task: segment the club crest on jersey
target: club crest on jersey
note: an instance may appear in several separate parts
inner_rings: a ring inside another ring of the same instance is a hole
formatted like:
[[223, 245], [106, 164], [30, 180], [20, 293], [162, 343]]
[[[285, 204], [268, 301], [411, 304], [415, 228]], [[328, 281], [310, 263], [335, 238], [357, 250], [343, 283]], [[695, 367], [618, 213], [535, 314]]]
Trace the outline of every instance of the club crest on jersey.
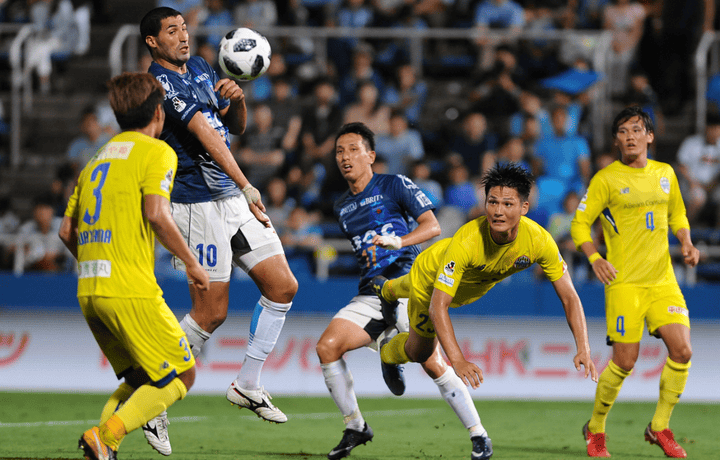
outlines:
[[174, 109], [178, 112], [182, 112], [185, 108], [186, 107], [186, 103], [178, 98], [179, 97], [174, 97], [172, 100]]
[[444, 268], [444, 273], [449, 276], [453, 276], [455, 267], [455, 262], [453, 261], [449, 261]]
[[518, 257], [513, 264], [515, 268], [524, 269], [528, 268], [531, 264], [531, 262], [528, 256], [522, 256]]
[[405, 188], [412, 190], [418, 189], [417, 185], [410, 179], [404, 175], [399, 174], [398, 176], [401, 180]]
[[660, 184], [661, 188], [666, 194], [670, 194], [670, 182], [668, 178], [663, 176], [660, 180]]
[[178, 94], [174, 89], [173, 85], [170, 83], [166, 74], [161, 74], [155, 78], [160, 82], [166, 93], [165, 98], [168, 99], [172, 98]]

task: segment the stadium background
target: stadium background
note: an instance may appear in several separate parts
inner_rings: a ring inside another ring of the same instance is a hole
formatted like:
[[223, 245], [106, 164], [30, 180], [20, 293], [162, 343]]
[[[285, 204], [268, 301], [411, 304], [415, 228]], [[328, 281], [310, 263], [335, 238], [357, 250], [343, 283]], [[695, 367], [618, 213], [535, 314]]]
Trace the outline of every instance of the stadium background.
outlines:
[[[131, 39], [148, 4], [144, 1], [95, 1], [89, 49], [81, 56], [56, 56], [52, 92], [41, 95], [32, 76], [14, 73], [10, 44], [23, 25], [3, 23], [0, 31], [5, 44], [0, 82], [5, 122], [9, 125], [3, 139], [0, 173], [0, 194], [9, 196], [11, 206], [23, 220], [30, 217], [33, 199], [49, 187], [65, 157], [66, 145], [78, 134], [77, 121], [84, 106], [102, 99], [104, 81], [118, 69], [135, 70], [143, 48]], [[574, 377], [571, 362], [574, 345], [551, 286], [528, 272], [499, 285], [479, 304], [454, 313], [461, 341], [485, 370], [487, 382], [474, 398], [593, 398], [594, 385]], [[29, 274], [22, 269], [0, 275], [0, 390], [110, 390], [114, 384], [112, 373], [103, 361], [79, 313], [74, 295], [75, 279], [73, 273]], [[324, 262], [311, 251], [299, 251], [292, 264], [301, 286], [281, 339], [264, 373], [264, 384], [272, 393], [326, 394], [313, 345], [332, 315], [357, 290], [351, 267], [353, 262], [337, 242], [338, 259], [321, 271]], [[430, 153], [443, 142], [442, 129], [456, 125], [465, 94], [473, 88], [474, 48], [463, 44], [472, 33], [467, 23], [444, 28], [387, 32], [392, 37], [418, 36], [421, 60], [415, 62], [431, 90], [419, 128]], [[692, 317], [694, 350], [693, 370], [684, 399], [719, 401], [720, 394], [713, 390], [720, 362], [715, 351], [720, 330], [716, 260], [718, 233], [712, 226], [695, 230], [694, 241], [702, 242], [705, 259], [697, 271], [679, 272]], [[257, 292], [253, 284], [241, 279], [232, 282], [230, 319], [212, 339], [199, 368], [197, 392], [222, 392], [241, 361], [250, 313]], [[702, 128], [707, 104], [703, 89], [717, 64], [717, 54], [701, 55], [707, 65], [692, 75], [698, 78], [685, 93], [700, 91], [703, 97], [688, 97], [677, 107], [667, 107], [666, 127], [653, 152], [656, 159], [673, 162], [681, 139]], [[595, 158], [608, 151], [608, 119], [625, 102], [610, 95], [613, 82], [597, 74], [590, 104], [586, 106], [585, 127]], [[623, 389], [620, 399], [654, 399], [657, 392], [657, 371], [666, 354], [659, 341], [644, 337], [638, 370]], [[586, 279], [575, 279], [588, 316], [593, 353], [602, 368], [607, 361], [610, 349], [604, 345], [602, 286]], [[387, 394], [379, 373], [377, 356], [365, 351], [349, 356], [359, 394]], [[370, 34], [369, 29], [351, 31], [319, 27], [310, 32], [320, 44], [312, 54], [290, 53], [284, 57], [300, 82], [302, 64], [316, 61], [328, 35]], [[186, 284], [171, 273], [160, 273], [161, 283], [169, 304], [178, 315], [190, 310]], [[572, 39], [574, 30], [522, 31], [522, 38], [540, 37], [550, 42]], [[418, 378], [409, 383], [409, 394], [429, 396], [437, 394], [428, 378]], [[109, 51], [120, 30], [128, 30], [129, 41], [114, 55]], [[331, 244], [340, 235], [330, 221], [320, 225]], [[693, 45], [711, 47], [718, 42], [713, 31]], [[292, 37], [292, 25], [284, 24], [275, 32]], [[416, 365], [410, 369], [419, 376], [422, 371]], [[547, 104], [551, 93], [542, 93]], [[437, 45], [446, 38], [447, 48]], [[474, 6], [479, 2], [457, 2]]]

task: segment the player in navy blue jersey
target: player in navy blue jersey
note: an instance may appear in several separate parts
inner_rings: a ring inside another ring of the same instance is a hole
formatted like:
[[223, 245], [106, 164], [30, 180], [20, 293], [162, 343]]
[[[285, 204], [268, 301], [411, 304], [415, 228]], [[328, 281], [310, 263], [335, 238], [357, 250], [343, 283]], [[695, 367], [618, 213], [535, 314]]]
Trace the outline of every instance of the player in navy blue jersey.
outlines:
[[[350, 123], [342, 127], [336, 137], [336, 162], [350, 189], [335, 202], [334, 211], [343, 232], [350, 241], [361, 270], [361, 277], [358, 294], [336, 314], [320, 338], [316, 349], [328, 390], [343, 416], [346, 426], [341, 442], [327, 455], [330, 460], [348, 456], [352, 449], [371, 440], [374, 433], [361, 415], [353, 387], [353, 378], [343, 358], [344, 353], [366, 346], [377, 350], [378, 342], [400, 331], [408, 331], [406, 298], [399, 302], [396, 319], [383, 314], [383, 307], [373, 288], [379, 277], [393, 278], [408, 273], [415, 258], [420, 251], [418, 245], [440, 234], [440, 227], [433, 213], [434, 206], [419, 188], [407, 177], [399, 175], [374, 174], [372, 168], [375, 157], [373, 132], [362, 123]], [[451, 406], [472, 436], [485, 435], [484, 430], [467, 388], [443, 359], [438, 346], [433, 354], [422, 366], [438, 386], [443, 397]], [[383, 368], [383, 375], [392, 392], [399, 395], [405, 391], [400, 367]]]
[[[258, 190], [252, 186], [238, 166], [229, 148], [229, 133], [242, 134], [246, 128], [247, 110], [243, 91], [236, 82], [228, 78], [221, 79], [203, 58], [190, 55], [189, 37], [185, 21], [180, 12], [162, 6], [147, 13], [140, 23], [140, 32], [154, 60], [149, 69], [166, 90], [164, 104], [166, 119], [161, 136], [178, 154], [178, 168], [171, 199], [173, 216], [184, 237], [210, 276], [210, 290], [203, 293], [190, 282], [192, 310], [180, 321], [196, 357], [212, 332], [226, 319], [229, 299], [229, 284], [233, 263], [243, 269], [258, 286], [262, 296], [255, 307], [246, 353], [240, 373], [227, 390], [226, 396], [234, 404], [251, 409], [260, 417], [271, 422], [284, 423], [288, 418], [270, 402], [270, 397], [260, 384], [260, 375], [265, 360], [274, 347], [297, 289], [297, 282], [289, 267], [280, 241], [267, 216]], [[169, 448], [165, 427], [167, 418], [154, 420], [147, 428], [146, 435], [152, 446], [165, 445]], [[181, 270], [186, 269], [180, 260], [174, 259], [174, 266]]]

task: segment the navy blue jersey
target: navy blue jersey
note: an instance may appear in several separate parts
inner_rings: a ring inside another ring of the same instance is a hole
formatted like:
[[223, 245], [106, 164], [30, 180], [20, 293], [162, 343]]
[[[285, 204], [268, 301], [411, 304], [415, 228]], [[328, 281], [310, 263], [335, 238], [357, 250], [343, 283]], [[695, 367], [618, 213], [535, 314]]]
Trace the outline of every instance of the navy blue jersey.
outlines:
[[167, 69], [154, 62], [150, 66], [149, 71], [162, 85], [166, 92], [164, 103], [166, 118], [161, 137], [176, 151], [178, 158], [178, 168], [170, 201], [182, 203], [193, 203], [210, 201], [241, 194], [239, 188], [211, 157], [200, 142], [187, 128], [190, 121], [199, 110], [224, 139], [229, 149], [229, 129], [223, 124], [219, 112], [230, 105], [230, 101], [220, 97], [214, 88], [218, 80], [217, 74], [202, 57], [192, 56], [187, 63], [187, 72], [183, 74]]
[[342, 231], [351, 242], [357, 261], [361, 268], [361, 279], [359, 285], [359, 294], [373, 295], [369, 284], [374, 276], [381, 275], [393, 279], [408, 273], [412, 264], [420, 249], [417, 245], [405, 247], [399, 250], [389, 250], [373, 245], [371, 241], [375, 235], [394, 236], [404, 236], [412, 230], [411, 223], [426, 211], [434, 209], [432, 203], [418, 187], [408, 178], [402, 175], [374, 174], [371, 180], [362, 192], [354, 196], [348, 189], [334, 204], [334, 212], [339, 222]]

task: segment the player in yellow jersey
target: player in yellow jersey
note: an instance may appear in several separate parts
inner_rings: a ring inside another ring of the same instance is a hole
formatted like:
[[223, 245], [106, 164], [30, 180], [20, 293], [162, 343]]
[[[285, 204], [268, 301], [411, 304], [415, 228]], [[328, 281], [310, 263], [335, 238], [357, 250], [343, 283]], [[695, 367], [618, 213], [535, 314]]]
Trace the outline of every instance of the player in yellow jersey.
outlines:
[[59, 235], [78, 261], [78, 300], [90, 329], [119, 379], [125, 379], [102, 409], [99, 426], [87, 430], [78, 442], [88, 460], [115, 460], [118, 447], [126, 434], [141, 427], [187, 393], [195, 379], [194, 359], [179, 323], [164, 301], [154, 274], [154, 236], [188, 266], [188, 274], [199, 288], [208, 290], [209, 277], [185, 243], [170, 213], [169, 199], [177, 164], [176, 154], [166, 143], [157, 139], [163, 127], [164, 113], [162, 104], [165, 92], [159, 82], [148, 73], [126, 73], [109, 81], [110, 102], [122, 132], [110, 140], [89, 162], [80, 174], [77, 187], [68, 204]]
[[[690, 327], [687, 307], [674, 275], [669, 252], [668, 229], [672, 230], [680, 242], [685, 263], [694, 267], [699, 261], [699, 251], [692, 245], [688, 220], [675, 173], [670, 165], [648, 159], [647, 151], [654, 138], [652, 119], [638, 107], [628, 107], [618, 114], [612, 125], [614, 143], [622, 157], [595, 174], [570, 226], [574, 243], [587, 256], [598, 279], [605, 284], [605, 301], [607, 328], [607, 343], [613, 347], [612, 358], [600, 377], [591, 419], [583, 428], [589, 457], [609, 457], [605, 442], [606, 419], [625, 378], [631, 374], [639, 353], [639, 347], [645, 322], [650, 334], [663, 339], [669, 355], [660, 378], [660, 395], [655, 414], [645, 431], [646, 440], [661, 447], [668, 457], [685, 458], [687, 453], [677, 443], [668, 425], [671, 413], [685, 387], [691, 360]], [[600, 216], [607, 249], [607, 260], [600, 255], [591, 237], [591, 225]]]
[[[461, 227], [452, 238], [439, 241], [418, 255], [408, 275], [384, 283], [379, 296], [388, 301], [409, 297], [407, 308], [411, 329], [408, 333], [400, 333], [381, 348], [381, 358], [387, 364], [402, 364], [408, 362], [423, 362], [430, 357], [438, 339], [457, 374], [467, 385], [477, 388], [483, 380], [482, 370], [475, 364], [466, 360], [458, 344], [449, 315], [449, 309], [472, 303], [480, 298], [502, 279], [538, 263], [552, 283], [561, 302], [576, 343], [577, 353], [572, 361], [579, 371], [583, 365], [586, 378], [589, 374], [596, 382], [597, 374], [591, 358], [584, 312], [557, 245], [547, 231], [525, 216], [529, 208], [528, 198], [532, 184], [531, 175], [522, 167], [514, 163], [496, 166], [484, 175], [487, 215], [475, 219]], [[490, 448], [481, 453], [473, 451], [473, 459], [488, 459], [494, 451]]]

